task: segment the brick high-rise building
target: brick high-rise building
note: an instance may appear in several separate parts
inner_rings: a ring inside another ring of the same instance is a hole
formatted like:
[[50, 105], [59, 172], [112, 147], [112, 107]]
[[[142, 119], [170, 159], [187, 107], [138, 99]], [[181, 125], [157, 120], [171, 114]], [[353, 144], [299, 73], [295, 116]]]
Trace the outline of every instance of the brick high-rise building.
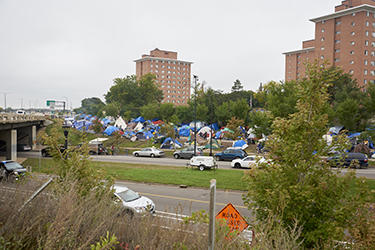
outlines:
[[375, 76], [375, 0], [349, 0], [342, 1], [341, 5], [335, 6], [335, 12], [330, 14], [314, 18], [309, 20], [315, 23], [315, 39], [306, 41], [303, 41], [303, 49], [282, 53], [286, 56], [285, 73], [285, 80], [294, 80], [305, 75], [305, 66], [302, 64], [307, 60], [312, 61], [315, 59], [329, 59], [330, 64], [338, 67], [341, 66], [344, 71], [352, 74], [357, 80], [358, 86], [364, 86], [364, 91], [366, 91], [366, 84], [374, 82]]
[[141, 59], [134, 60], [136, 63], [136, 76], [139, 77], [150, 72], [156, 75], [156, 82], [160, 84], [160, 88], [163, 92], [164, 96], [163, 102], [169, 102], [175, 105], [186, 105], [190, 97], [191, 62], [179, 60], [177, 58], [177, 52], [166, 51], [157, 49], [150, 51], [150, 55], [142, 55]]

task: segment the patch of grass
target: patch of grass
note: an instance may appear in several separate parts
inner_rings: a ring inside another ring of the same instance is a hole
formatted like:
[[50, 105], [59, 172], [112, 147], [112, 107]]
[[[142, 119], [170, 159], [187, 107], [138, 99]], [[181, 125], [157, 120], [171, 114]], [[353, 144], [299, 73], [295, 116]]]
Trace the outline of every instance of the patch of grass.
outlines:
[[[140, 182], [155, 183], [179, 185], [183, 184], [184, 185], [209, 188], [211, 178], [217, 180], [217, 188], [233, 190], [246, 190], [246, 184], [242, 181], [243, 171], [221, 169], [200, 171], [196, 168], [177, 167], [169, 166], [150, 165], [123, 163], [101, 162], [92, 162], [93, 167], [99, 169], [104, 169], [108, 175], [115, 176], [116, 179]], [[54, 161], [51, 159], [41, 159], [41, 166], [39, 170], [39, 159], [35, 158], [29, 158], [22, 164], [25, 166], [32, 166], [33, 172], [51, 173], [54, 167]]]

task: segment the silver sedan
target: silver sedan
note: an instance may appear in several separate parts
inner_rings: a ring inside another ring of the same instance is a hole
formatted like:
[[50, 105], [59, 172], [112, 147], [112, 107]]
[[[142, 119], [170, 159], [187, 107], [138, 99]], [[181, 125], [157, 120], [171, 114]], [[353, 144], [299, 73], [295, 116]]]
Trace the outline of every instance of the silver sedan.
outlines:
[[134, 150], [133, 155], [137, 157], [140, 156], [156, 157], [160, 157], [165, 155], [165, 153], [157, 148], [148, 147], [146, 148], [141, 149], [143, 150], [135, 151]]

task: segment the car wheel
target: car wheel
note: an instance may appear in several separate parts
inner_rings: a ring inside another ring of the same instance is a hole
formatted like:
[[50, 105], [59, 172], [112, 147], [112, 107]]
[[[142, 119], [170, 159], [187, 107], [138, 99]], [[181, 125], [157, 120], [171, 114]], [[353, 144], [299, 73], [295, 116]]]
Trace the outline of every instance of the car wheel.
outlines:
[[156, 156], [153, 154], [151, 154], [150, 157], [154, 158]]
[[221, 157], [219, 156], [217, 156], [214, 158], [218, 161], [222, 160], [221, 159]]
[[240, 163], [235, 163], [234, 167], [237, 168], [241, 168], [241, 167]]
[[200, 164], [199, 169], [200, 171], [204, 171], [205, 170], [205, 166], [201, 165]]
[[135, 153], [135, 156], [138, 157], [140, 155], [137, 153]]
[[42, 152], [42, 156], [45, 157], [47, 157], [47, 153], [46, 152]]
[[94, 155], [95, 153], [96, 152], [90, 151], [89, 150], [89, 155]]
[[177, 154], [175, 154], [174, 157], [175, 159], [179, 159], [181, 157]]

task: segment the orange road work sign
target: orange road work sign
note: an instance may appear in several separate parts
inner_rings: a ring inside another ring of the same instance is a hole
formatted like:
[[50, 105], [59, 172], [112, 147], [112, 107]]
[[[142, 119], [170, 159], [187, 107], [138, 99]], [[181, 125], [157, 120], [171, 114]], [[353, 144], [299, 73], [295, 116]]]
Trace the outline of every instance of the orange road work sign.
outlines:
[[231, 229], [231, 231], [236, 230], [240, 232], [244, 230], [249, 226], [245, 220], [236, 208], [230, 203], [229, 203], [216, 215], [216, 219], [224, 219], [226, 220], [228, 225]]

